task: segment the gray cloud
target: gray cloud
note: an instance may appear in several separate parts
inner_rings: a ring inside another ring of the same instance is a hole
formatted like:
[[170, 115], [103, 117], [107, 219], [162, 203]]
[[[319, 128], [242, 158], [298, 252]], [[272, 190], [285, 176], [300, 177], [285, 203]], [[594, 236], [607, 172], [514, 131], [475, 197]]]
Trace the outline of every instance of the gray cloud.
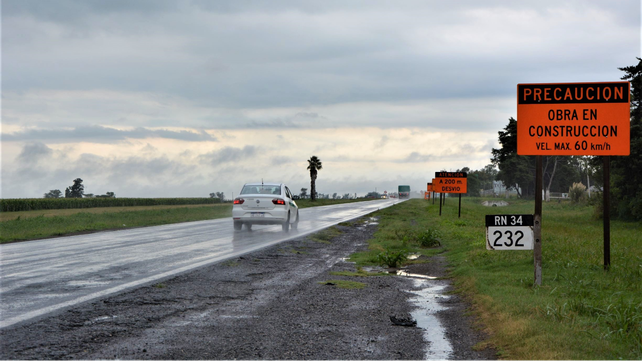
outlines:
[[270, 164], [274, 166], [279, 166], [293, 162], [295, 160], [291, 157], [285, 156], [275, 156], [277, 157], [272, 157], [270, 161]]
[[187, 131], [153, 130], [144, 128], [136, 128], [132, 130], [121, 130], [99, 126], [83, 126], [72, 129], [30, 129], [13, 133], [3, 133], [2, 136], [3, 141], [32, 141], [39, 140], [51, 142], [86, 141], [100, 143], [108, 143], [130, 139], [161, 138], [189, 141], [216, 141], [216, 138], [211, 136], [204, 131], [197, 132]]
[[[608, 2], [588, 1], [491, 2], [465, 1], [450, 3], [411, 1], [393, 4], [385, 1], [325, 2], [282, 1], [265, 3], [260, 1], [213, 2], [209, 1], [8, 1], [3, 1], [3, 70], [3, 91], [23, 90], [35, 88], [81, 89], [108, 89], [171, 94], [190, 99], [205, 107], [294, 107], [368, 101], [403, 101], [439, 98], [513, 95], [515, 84], [523, 81], [594, 77], [602, 79], [617, 77], [617, 68], [634, 62], [639, 49], [639, 1]], [[285, 121], [264, 124], [268, 126], [291, 126]], [[48, 62], [38, 61], [47, 52]], [[502, 19], [502, 23], [493, 22], [493, 17]]]
[[226, 147], [220, 150], [211, 152], [198, 156], [198, 159], [203, 163], [210, 164], [215, 166], [226, 163], [234, 162], [238, 162], [252, 157], [257, 154], [257, 148], [249, 145], [242, 148]]
[[432, 161], [433, 157], [429, 155], [425, 155], [418, 152], [413, 152], [408, 155], [408, 156], [401, 160], [400, 159], [401, 162], [410, 163], [420, 163]]
[[29, 143], [25, 145], [20, 153], [17, 158], [18, 164], [23, 164], [25, 163], [30, 164], [35, 163], [44, 158], [49, 157], [53, 154], [53, 150], [43, 143], [37, 142], [35, 143]]

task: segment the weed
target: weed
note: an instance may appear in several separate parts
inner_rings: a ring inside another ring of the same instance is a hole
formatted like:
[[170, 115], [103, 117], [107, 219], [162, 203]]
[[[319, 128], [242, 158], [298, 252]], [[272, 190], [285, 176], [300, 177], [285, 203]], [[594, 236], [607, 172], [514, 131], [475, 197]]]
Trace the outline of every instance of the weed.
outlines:
[[339, 272], [337, 271], [330, 272], [330, 275], [340, 276], [355, 277], [361, 277], [382, 276], [390, 276], [390, 274], [389, 273], [381, 272], [368, 272], [362, 269], [362, 268], [360, 268], [356, 271], [358, 272], [342, 271]]
[[385, 265], [391, 268], [396, 268], [408, 259], [404, 251], [400, 251], [396, 252], [392, 251], [381, 252], [377, 257], [378, 263], [381, 265]]
[[418, 233], [416, 237], [418, 243], [423, 247], [429, 248], [434, 247], [438, 247], [441, 245], [440, 238], [440, 232], [434, 228], [430, 228], [425, 230]]
[[165, 284], [161, 283], [156, 283], [158, 284], [154, 284], [153, 287], [156, 288], [162, 289], [168, 287]]

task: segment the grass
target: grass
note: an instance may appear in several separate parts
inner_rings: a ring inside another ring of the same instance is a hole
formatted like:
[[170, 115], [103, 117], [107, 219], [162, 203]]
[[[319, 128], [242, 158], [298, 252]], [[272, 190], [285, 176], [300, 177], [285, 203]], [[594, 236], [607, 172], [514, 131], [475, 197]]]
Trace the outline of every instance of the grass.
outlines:
[[[206, 205], [169, 205], [122, 207], [110, 207], [75, 209], [61, 209], [9, 212], [0, 212], [0, 244], [13, 242], [92, 232], [105, 230], [120, 229], [213, 219], [231, 217], [231, 203]], [[308, 199], [296, 201], [298, 205], [302, 208], [360, 201], [364, 199], [352, 200], [333, 200], [325, 199], [312, 202]], [[328, 243], [327, 235], [323, 235], [316, 241]]]
[[330, 272], [330, 275], [340, 276], [351, 277], [363, 277], [384, 276], [388, 276], [392, 275], [390, 273], [382, 272], [368, 272], [364, 270], [360, 267], [359, 266], [356, 272], [344, 271], [336, 271]]
[[327, 244], [329, 244], [332, 242], [330, 240], [339, 235], [343, 232], [338, 229], [339, 228], [334, 227], [330, 227], [318, 232], [312, 234], [308, 236], [309, 239], [315, 242]]
[[[611, 222], [611, 267], [609, 271], [603, 271], [603, 251], [602, 221], [593, 219], [593, 208], [565, 203], [544, 203], [542, 219], [543, 286], [533, 286], [533, 251], [488, 251], [485, 247], [485, 233], [484, 214], [533, 214], [534, 202], [514, 200], [506, 207], [483, 207], [480, 199], [465, 197], [462, 201], [462, 217], [457, 218], [457, 202], [449, 201], [439, 217], [439, 206], [423, 200], [412, 200], [376, 213], [380, 218], [379, 229], [371, 243], [369, 251], [353, 255], [351, 259], [359, 264], [373, 264], [378, 253], [386, 251], [411, 252], [414, 248], [427, 255], [445, 250], [457, 290], [471, 301], [474, 312], [491, 336], [488, 342], [497, 348], [502, 358], [521, 359], [642, 359], [642, 237], [642, 227], [640, 223]], [[425, 249], [409, 238], [398, 237], [406, 230], [416, 233], [426, 229], [434, 229], [440, 236], [441, 248]]]
[[301, 199], [296, 201], [296, 203], [299, 208], [305, 208], [317, 206], [333, 205], [345, 203], [351, 203], [365, 201], [371, 201], [371, 199], [345, 199], [347, 200], [341, 199], [316, 199], [314, 202], [309, 199]]
[[339, 288], [348, 289], [362, 289], [366, 287], [367, 286], [365, 283], [353, 281], [345, 280], [328, 280], [326, 281], [322, 281], [318, 282], [319, 284], [324, 285], [328, 285], [335, 286]]
[[45, 217], [64, 216], [68, 216], [80, 213], [84, 213], [101, 214], [106, 213], [129, 212], [170, 209], [177, 208], [190, 208], [213, 207], [231, 208], [231, 204], [222, 204], [204, 205], [169, 205], [147, 206], [110, 207], [85, 208], [40, 210], [28, 211], [4, 212], [0, 212], [0, 222], [18, 219], [30, 218], [43, 216]]
[[[191, 221], [205, 220], [218, 218], [231, 217], [231, 205], [208, 205], [204, 206], [151, 206], [141, 210], [113, 211], [114, 208], [85, 210], [68, 214], [68, 210], [33, 211], [29, 216], [20, 215], [15, 218], [1, 222], [0, 243], [7, 243], [17, 241], [44, 238], [105, 230], [168, 224]], [[53, 212], [45, 216], [44, 212]]]

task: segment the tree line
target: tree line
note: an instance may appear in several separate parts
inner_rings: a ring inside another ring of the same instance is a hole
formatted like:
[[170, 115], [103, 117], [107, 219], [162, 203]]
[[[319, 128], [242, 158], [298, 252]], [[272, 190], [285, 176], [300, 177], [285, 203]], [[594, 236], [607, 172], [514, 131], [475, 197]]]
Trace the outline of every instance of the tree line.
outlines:
[[[64, 198], [84, 198], [82, 197], [91, 198], [95, 197], [98, 198], [115, 198], [115, 192], [108, 192], [104, 195], [85, 194], [84, 189], [83, 180], [80, 178], [76, 178], [71, 186], [67, 187], [65, 191]], [[44, 198], [62, 198], [62, 192], [58, 189], [54, 189], [44, 194]]]

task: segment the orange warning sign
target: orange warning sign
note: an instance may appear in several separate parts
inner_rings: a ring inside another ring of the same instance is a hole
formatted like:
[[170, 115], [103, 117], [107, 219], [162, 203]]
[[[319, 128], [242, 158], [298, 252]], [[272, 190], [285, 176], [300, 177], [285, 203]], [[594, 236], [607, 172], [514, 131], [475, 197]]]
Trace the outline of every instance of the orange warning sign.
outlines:
[[440, 193], [467, 193], [467, 172], [436, 172], [432, 183], [434, 191]]
[[630, 155], [630, 82], [584, 83], [534, 84], [517, 84], [517, 154], [522, 155], [591, 155], [595, 156], [618, 155]]

